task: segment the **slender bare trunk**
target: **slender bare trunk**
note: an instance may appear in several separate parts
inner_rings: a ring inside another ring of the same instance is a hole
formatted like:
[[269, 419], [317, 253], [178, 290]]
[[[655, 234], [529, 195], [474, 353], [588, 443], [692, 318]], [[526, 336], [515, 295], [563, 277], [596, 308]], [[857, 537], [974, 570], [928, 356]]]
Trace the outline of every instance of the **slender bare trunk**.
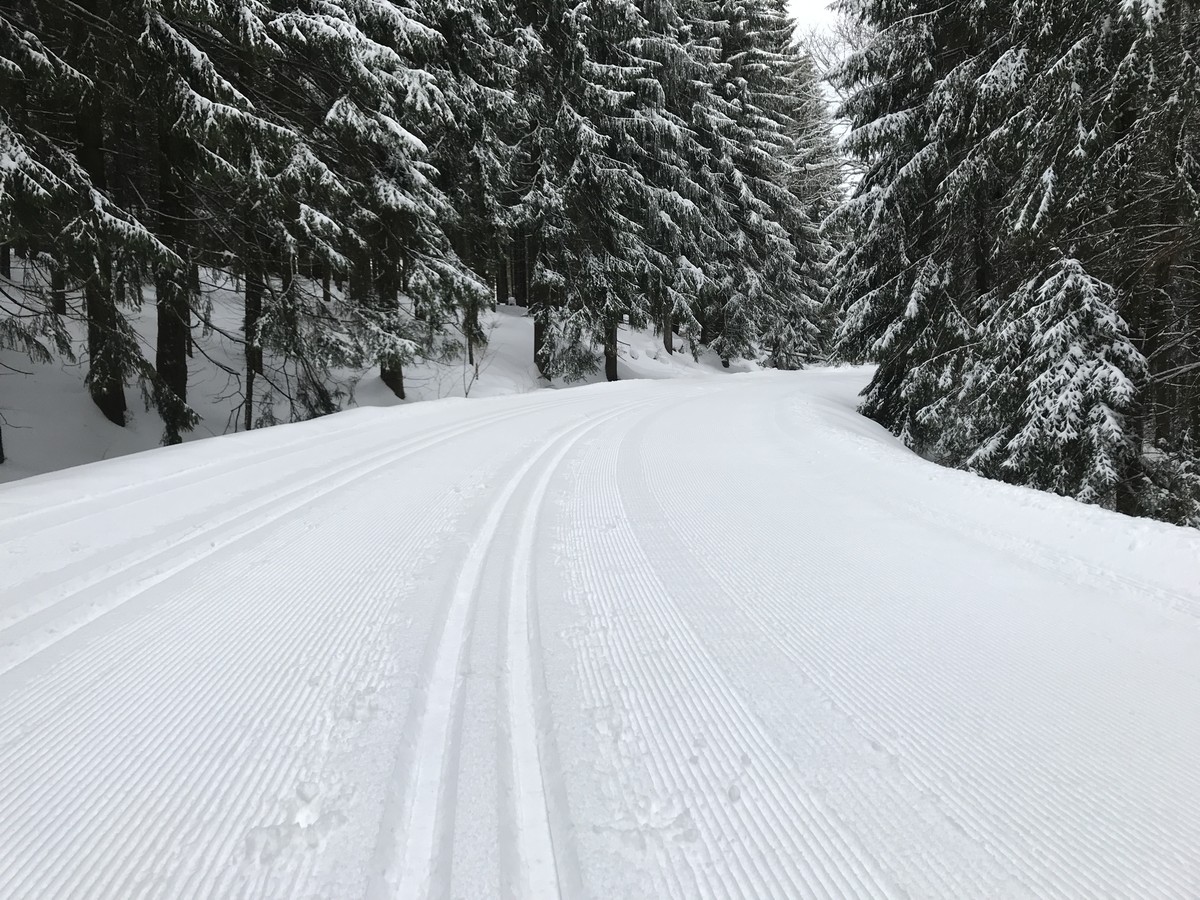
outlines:
[[244, 324], [246, 374], [245, 409], [244, 424], [247, 431], [254, 428], [255, 394], [256, 375], [261, 374], [263, 370], [263, 359], [259, 332], [262, 313], [263, 296], [265, 292], [265, 279], [257, 258], [257, 252], [249, 249], [246, 262]]
[[605, 369], [606, 381], [613, 382], [618, 380], [617, 362], [618, 358], [618, 325], [614, 323], [606, 329], [604, 345]]
[[[87, 272], [81, 272], [84, 283], [89, 361], [89, 389], [92, 399], [107, 419], [115, 424], [125, 426], [126, 408], [122, 362], [118, 357], [118, 314], [113, 293], [111, 251], [101, 242], [95, 247], [93, 263]], [[76, 130], [78, 143], [77, 156], [95, 188], [103, 193], [107, 187], [104, 142], [104, 106], [96, 88], [85, 89], [79, 106]], [[97, 14], [107, 13], [100, 3], [92, 2], [84, 5], [88, 11]]]
[[[187, 396], [188, 364], [188, 342], [190, 334], [190, 302], [186, 274], [183, 270], [162, 269], [156, 275], [157, 313], [157, 336], [155, 365], [160, 384], [159, 410], [164, 419], [166, 444], [180, 443]], [[170, 123], [160, 122], [159, 145], [159, 175], [160, 237], [169, 248], [181, 255], [185, 253], [179, 233], [183, 215], [184, 205], [180, 194], [181, 188], [173, 160], [175, 151], [174, 142], [169, 131]]]
[[65, 315], [67, 311], [66, 298], [66, 283], [65, 272], [61, 266], [56, 263], [51, 271], [51, 295], [53, 312], [58, 315]]

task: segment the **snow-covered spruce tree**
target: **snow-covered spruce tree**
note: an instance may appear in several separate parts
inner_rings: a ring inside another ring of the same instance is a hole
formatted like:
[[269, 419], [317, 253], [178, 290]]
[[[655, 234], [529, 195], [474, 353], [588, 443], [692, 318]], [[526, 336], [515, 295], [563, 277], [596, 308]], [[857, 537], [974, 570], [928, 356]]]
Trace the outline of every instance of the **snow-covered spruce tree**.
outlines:
[[120, 307], [140, 304], [142, 276], [149, 265], [173, 265], [177, 259], [156, 237], [127, 191], [131, 167], [116, 150], [124, 136], [115, 115], [122, 107], [121, 89], [138, 71], [138, 40], [147, 26], [139, 5], [93, 0], [67, 6], [28, 0], [14, 7], [8, 20], [37, 51], [20, 71], [17, 86], [21, 96], [13, 111], [20, 130], [38, 146], [41, 160], [57, 171], [71, 192], [71, 212], [58, 219], [50, 218], [25, 248], [51, 269], [59, 309], [64, 309], [62, 285], [66, 277], [82, 287], [87, 326], [88, 380], [91, 396], [104, 415], [115, 423], [124, 425], [126, 414], [125, 384], [136, 375], [148, 398], [156, 377]]
[[983, 97], [988, 82], [1006, 73], [1004, 26], [1008, 13], [995, 4], [942, 4], [923, 1], [903, 7], [881, 0], [845, 0], [842, 13], [857, 19], [869, 41], [830, 75], [846, 99], [841, 110], [852, 126], [844, 145], [864, 166], [851, 197], [831, 216], [830, 227], [846, 235], [846, 244], [834, 260], [832, 297], [844, 317], [836, 334], [836, 353], [851, 361], [872, 360], [879, 365], [864, 394], [862, 411], [891, 429], [917, 450], [953, 463], [958, 441], [951, 433], [958, 418], [958, 385], [977, 340], [975, 302], [993, 288], [993, 246], [1005, 175], [992, 159], [972, 154], [1003, 118], [1004, 107]]
[[[29, 0], [21, 6], [23, 32], [45, 42], [46, 58], [69, 64], [78, 77], [67, 85], [44, 65], [35, 70], [48, 76], [24, 80], [23, 90], [31, 116], [46, 115], [46, 142], [69, 160], [68, 173], [84, 214], [73, 216], [73, 228], [49, 227], [36, 244], [50, 270], [56, 306], [64, 313], [67, 276], [83, 287], [88, 325], [89, 376], [93, 397], [112, 421], [124, 421], [124, 382], [137, 374], [149, 402], [157, 404], [165, 425], [164, 442], [174, 442], [197, 421], [187, 402], [187, 360], [194, 293], [189, 263], [200, 240], [196, 225], [205, 196], [238, 170], [229, 159], [230, 134], [256, 118], [192, 36], [211, 40], [222, 20], [212, 4], [168, 3], [152, 0], [115, 4], [104, 0], [68, 7]], [[155, 283], [158, 320], [155, 366], [145, 359], [120, 306], [139, 306], [145, 281]]]
[[[307, 417], [337, 408], [327, 377], [330, 365], [379, 365], [384, 382], [403, 395], [402, 365], [419, 352], [437, 352], [447, 322], [466, 293], [478, 294], [484, 288], [459, 267], [441, 227], [452, 213], [436, 185], [423, 134], [431, 121], [447, 114], [443, 96], [425, 65], [439, 38], [410, 7], [373, 0], [342, 0], [338, 3], [291, 3], [277, 10], [250, 3], [255, 29], [236, 31], [239, 89], [259, 109], [269, 111], [271, 128], [245, 147], [234, 218], [240, 225], [236, 256], [246, 285], [246, 427], [256, 424], [254, 384], [266, 378], [271, 394], [289, 399], [293, 417]], [[284, 368], [269, 374], [265, 371], [263, 349], [284, 360]], [[338, 298], [328, 287], [331, 279], [348, 285]], [[321, 285], [303, 276], [314, 271]]]
[[[994, 346], [1029, 317], [1069, 345], [1070, 359], [1040, 358], [1040, 368], [1026, 361], [996, 382], [1013, 393], [1006, 399], [996, 386], [981, 395], [1016, 412], [1000, 420], [1005, 439], [993, 438], [971, 460], [981, 470], [1019, 482], [1048, 486], [1037, 457], [1061, 458], [1051, 489], [1106, 506], [1181, 521], [1200, 522], [1200, 493], [1194, 448], [1195, 376], [1186, 374], [1196, 350], [1180, 307], [1195, 309], [1194, 261], [1200, 235], [1200, 169], [1196, 165], [1197, 71], [1193, 57], [1198, 19], [1185, 5], [1093, 5], [1061, 1], [1026, 4], [1015, 23], [1029, 74], [1007, 149], [1021, 160], [1020, 177], [1011, 193], [1005, 248], [1012, 282], [1020, 283], [1019, 271], [1042, 272], [1040, 285], [1023, 284], [997, 293], [1004, 300], [987, 329]], [[1074, 439], [1060, 450], [1063, 428], [1047, 433], [1039, 428], [1037, 411], [1053, 405], [1075, 407], [1078, 421], [1104, 422], [1110, 439], [1100, 443], [1080, 428], [1067, 429]], [[1065, 295], [1068, 311], [1082, 302], [1091, 312], [1063, 313], [1045, 299]], [[1061, 380], [1064, 365], [1079, 369], [1073, 381]], [[987, 365], [977, 384], [996, 378]], [[1088, 372], [1095, 381], [1085, 387], [1079, 382]]]
[[519, 147], [518, 166], [529, 173], [528, 188], [514, 213], [532, 248], [532, 311], [540, 324], [536, 357], [542, 373], [575, 379], [596, 368], [593, 341], [603, 345], [606, 377], [616, 380], [617, 326], [625, 316], [637, 328], [651, 318], [638, 285], [646, 188], [640, 171], [629, 161], [637, 157], [636, 134], [637, 82], [647, 74], [631, 43], [643, 33], [644, 25], [636, 5], [628, 0], [553, 0], [548, 5], [519, 4], [522, 57], [518, 83], [521, 100], [529, 106], [533, 129]]
[[246, 157], [246, 147], [268, 141], [271, 128], [234, 84], [238, 65], [227, 51], [226, 34], [256, 31], [250, 8], [223, 8], [201, 3], [163, 3], [158, 0], [142, 0], [122, 7], [123, 18], [114, 24], [138, 36], [130, 55], [136, 64], [127, 82], [118, 85], [127, 101], [128, 144], [125, 156], [140, 159], [143, 171], [134, 171], [130, 190], [147, 199], [154, 216], [155, 235], [172, 256], [153, 263], [157, 319], [155, 399], [165, 425], [164, 443], [176, 443], [197, 421], [187, 402], [188, 360], [192, 345], [191, 326], [199, 304], [197, 267], [205, 242], [229, 249], [232, 245], [225, 194], [244, 177], [238, 162]]
[[[31, 78], [37, 85], [58, 84], [64, 90], [79, 90], [85, 83], [81, 75], [48, 50], [35, 35], [0, 12], [0, 158], [5, 162], [0, 168], [0, 241], [8, 250], [7, 265], [0, 277], [13, 279], [11, 248], [21, 248], [28, 269], [44, 268], [53, 271], [52, 283], [59, 284], [61, 253], [55, 253], [65, 221], [71, 217], [82, 177], [69, 153], [49, 138], [40, 128], [36, 117], [30, 115], [28, 104]], [[56, 295], [49, 305], [32, 306], [15, 291], [3, 291], [0, 330], [4, 346], [21, 348], [35, 358], [45, 358], [50, 347], [69, 355], [69, 344]], [[23, 287], [32, 286], [26, 276]]]
[[[449, 201], [453, 214], [443, 225], [461, 262], [483, 279], [492, 279], [498, 300], [506, 303], [510, 292], [507, 284], [508, 254], [501, 250], [508, 245], [504, 196], [507, 172], [511, 169], [511, 147], [501, 135], [520, 119], [512, 89], [515, 73], [515, 50], [500, 38], [512, 28], [510, 4], [485, 3], [480, 0], [437, 0], [428, 4], [429, 21], [440, 37], [428, 66], [441, 90], [449, 113], [436, 119], [429, 138], [430, 160], [437, 173], [436, 184]], [[487, 340], [480, 323], [480, 310], [490, 299], [477, 290], [464, 291], [460, 326], [466, 341], [469, 364], [475, 364], [477, 351]]]
[[1118, 504], [1127, 510], [1200, 526], [1200, 327], [1200, 153], [1200, 8], [1186, 2], [1123, 3], [1112, 14], [1116, 26], [1102, 36], [1114, 44], [1109, 52], [1116, 59], [1111, 80], [1096, 99], [1094, 194], [1098, 200], [1095, 220], [1080, 222], [1096, 245], [1089, 265], [1122, 292], [1121, 316], [1129, 323], [1131, 340], [1148, 363], [1130, 430], [1139, 447]]
[[782, 294], [787, 302], [776, 304], [774, 319], [764, 325], [764, 362], [778, 368], [794, 369], [828, 353], [836, 318], [829, 300], [829, 264], [833, 255], [833, 245], [822, 226], [844, 195], [842, 187], [844, 178], [833, 132], [832, 116], [813, 60], [794, 42], [785, 49], [787, 64], [781, 123], [789, 144], [785, 181], [800, 214], [791, 216], [790, 228], [800, 290], [793, 294]]
[[861, 17], [871, 41], [838, 73], [854, 128], [849, 142], [866, 172], [853, 197], [834, 218], [853, 238], [838, 260], [838, 293], [847, 317], [839, 335], [843, 355], [880, 362], [862, 407], [918, 449], [951, 464], [1117, 508], [1180, 521], [1198, 521], [1194, 435], [1195, 398], [1188, 312], [1194, 310], [1197, 221], [1195, 14], [1187, 4], [1141, 5], [1062, 0], [903, 10], [865, 0], [843, 5]]
[[369, 261], [376, 303], [355, 309], [351, 335], [363, 352], [379, 361], [384, 381], [403, 397], [401, 366], [418, 353], [442, 354], [448, 324], [464, 309], [476, 307], [487, 298], [487, 287], [457, 259], [444, 229], [454, 221], [454, 207], [435, 183], [438, 174], [431, 162], [428, 141], [437, 123], [455, 115], [430, 68], [445, 40], [423, 20], [417, 7], [383, 0], [343, 0], [348, 20], [362, 37], [344, 42], [332, 61], [348, 53], [355, 61], [324, 123], [343, 147], [353, 147], [353, 157], [340, 157], [339, 165], [368, 190], [355, 196], [356, 210], [351, 222]]
[[[19, 29], [5, 16], [0, 13], [0, 161], [0, 237], [4, 256], [0, 270], [0, 349], [19, 350], [36, 362], [49, 362], [54, 349], [69, 357], [70, 347], [62, 322], [51, 307], [31, 305], [7, 282], [12, 279], [11, 248], [15, 245], [25, 247], [27, 257], [33, 256], [50, 223], [59, 220], [63, 212], [70, 209], [71, 186], [64, 176], [69, 173], [69, 165], [63, 154], [31, 126], [24, 110], [26, 71], [42, 69], [46, 75], [72, 82], [79, 75], [48, 54], [34, 35]], [[0, 413], [0, 465], [6, 460], [2, 432], [5, 423]]]
[[1124, 323], [1116, 311], [1120, 298], [1110, 285], [1091, 276], [1076, 259], [1063, 258], [1010, 293], [991, 321], [986, 346], [995, 356], [985, 365], [997, 403], [1018, 403], [1004, 418], [1005, 430], [988, 438], [968, 461], [970, 466], [993, 476], [1112, 507], [1136, 448], [1127, 423], [1144, 370], [1144, 359], [1131, 343]]
[[701, 334], [695, 314], [705, 277], [700, 264], [706, 248], [715, 244], [721, 224], [719, 208], [712, 201], [720, 196], [720, 183], [710, 165], [708, 150], [698, 138], [709, 106], [715, 56], [708, 47], [699, 46], [690, 3], [677, 0], [641, 0], [640, 9], [644, 34], [635, 43], [645, 71], [637, 85], [636, 156], [632, 161], [641, 173], [647, 189], [643, 224], [643, 243], [638, 274], [640, 289], [667, 352], [674, 352], [676, 330], [694, 346]]
[[789, 86], [791, 90], [788, 109], [791, 121], [788, 131], [794, 154], [789, 163], [789, 187], [804, 212], [806, 221], [801, 223], [802, 233], [796, 240], [800, 253], [802, 273], [815, 284], [814, 296], [821, 298], [816, 318], [822, 355], [829, 355], [838, 318], [829, 296], [829, 264], [840, 241], [835, 231], [823, 228], [836, 207], [846, 197], [844, 159], [837, 145], [832, 114], [822, 75], [805, 47], [798, 44], [791, 48], [794, 60]]
[[714, 2], [699, 25], [718, 52], [717, 79], [712, 93], [715, 133], [709, 135], [712, 164], [722, 172], [724, 208], [734, 227], [713, 250], [701, 306], [704, 338], [726, 363], [735, 356], [752, 357], [761, 345], [770, 364], [792, 367], [819, 354], [817, 318], [825, 296], [822, 265], [828, 249], [794, 190], [793, 169], [798, 151], [793, 139], [797, 95], [807, 90], [795, 80], [800, 72], [792, 43], [792, 28], [780, 2], [770, 0]]
[[[323, 389], [324, 358], [318, 351], [326, 334], [337, 345], [338, 320], [315, 307], [316, 300], [298, 278], [300, 252], [317, 261], [322, 283], [331, 275], [330, 262], [344, 259], [337, 244], [345, 234], [344, 219], [351, 202], [339, 173], [320, 157], [308, 139], [308, 129], [323, 113], [309, 104], [313, 86], [322, 82], [321, 55], [308, 49], [304, 23], [312, 18], [293, 3], [265, 4], [255, 0], [240, 0], [218, 7], [210, 27], [198, 35], [199, 46], [227, 78], [239, 103], [249, 114], [231, 119], [218, 131], [224, 139], [220, 154], [211, 155], [205, 160], [222, 178], [202, 192], [203, 258], [216, 268], [227, 268], [240, 279], [243, 292], [242, 340], [244, 348], [239, 424], [247, 429], [275, 422], [275, 402], [281, 398], [291, 405], [290, 418], [304, 418], [333, 408]], [[267, 366], [265, 348], [284, 360], [283, 366]], [[299, 384], [290, 383], [287, 361], [297, 363]], [[336, 16], [326, 20], [331, 32], [339, 30]], [[306, 69], [310, 51], [314, 69]]]

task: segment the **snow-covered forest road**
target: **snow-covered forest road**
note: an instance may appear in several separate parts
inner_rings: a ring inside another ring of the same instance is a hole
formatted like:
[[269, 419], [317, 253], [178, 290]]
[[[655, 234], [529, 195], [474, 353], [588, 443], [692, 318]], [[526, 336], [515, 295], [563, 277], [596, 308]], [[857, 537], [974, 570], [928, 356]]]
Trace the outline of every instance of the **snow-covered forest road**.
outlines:
[[635, 382], [348, 414], [111, 461], [0, 487], [0, 898], [364, 897], [1189, 898], [1200, 892], [1200, 534], [981, 480], [919, 460], [852, 410], [863, 370]]

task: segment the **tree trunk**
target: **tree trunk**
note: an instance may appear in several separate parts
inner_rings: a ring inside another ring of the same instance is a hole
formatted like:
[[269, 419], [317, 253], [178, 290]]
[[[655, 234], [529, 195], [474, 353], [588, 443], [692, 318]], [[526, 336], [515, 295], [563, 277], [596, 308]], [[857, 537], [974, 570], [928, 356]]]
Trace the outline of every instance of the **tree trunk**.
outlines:
[[393, 360], [381, 365], [380, 375], [382, 380], [400, 400], [406, 400], [406, 395], [404, 386], [402, 364], [395, 360]]
[[496, 257], [496, 266], [495, 297], [497, 305], [507, 305], [510, 297], [508, 270], [510, 265], [508, 252], [502, 247]]
[[618, 381], [617, 363], [618, 357], [618, 325], [614, 323], [606, 329], [604, 345], [605, 369], [606, 380], [610, 382]]
[[189, 304], [186, 288], [178, 283], [176, 272], [160, 272], [156, 279], [158, 335], [156, 349], [155, 365], [163, 390], [170, 393], [161, 395], [159, 405], [166, 429], [165, 442], [171, 444], [179, 443], [184, 425], [180, 417], [187, 400], [189, 324]]
[[0, 464], [3, 464], [6, 460], [4, 449], [3, 440], [3, 430], [0, 426]]
[[66, 281], [64, 269], [56, 263], [51, 272], [51, 289], [52, 309], [56, 315], [65, 315], [67, 311], [66, 298]]
[[124, 382], [119, 360], [113, 358], [115, 338], [118, 328], [118, 316], [111, 290], [111, 262], [106, 251], [98, 251], [96, 262], [99, 272], [91, 276], [85, 283], [84, 295], [86, 307], [88, 349], [89, 353], [89, 392], [96, 405], [107, 419], [117, 425], [124, 427], [127, 409], [124, 393]]
[[261, 374], [263, 369], [262, 352], [259, 335], [259, 329], [262, 312], [263, 295], [265, 291], [264, 276], [259, 265], [256, 251], [249, 251], [247, 255], [247, 263], [245, 291], [244, 326], [246, 371], [245, 412], [244, 423], [246, 431], [253, 430], [255, 395], [255, 379], [257, 374]]
[[11, 280], [11, 249], [9, 244], [5, 243], [0, 243], [0, 276]]
[[[380, 367], [380, 378], [392, 391], [399, 400], [406, 400], [406, 395], [404, 385], [402, 363], [398, 358], [393, 357], [381, 360]], [[375, 281], [376, 289], [380, 302], [385, 303], [389, 309], [396, 309], [399, 304], [399, 294], [394, 282], [381, 271]], [[407, 278], [407, 269], [403, 267], [402, 282]]]
[[[200, 277], [198, 264], [194, 262], [189, 266], [189, 289], [191, 297], [195, 299], [198, 305], [201, 293]], [[192, 309], [189, 302], [187, 328], [187, 355], [189, 359], [194, 357], [194, 341]]]
[[326, 262], [321, 263], [321, 277], [322, 299], [323, 303], [327, 305], [331, 303], [332, 299], [331, 284], [331, 273], [329, 264]]
[[[163, 269], [156, 274], [157, 314], [157, 336], [155, 365], [160, 383], [159, 410], [164, 420], [166, 444], [181, 443], [187, 397], [188, 363], [188, 342], [190, 334], [190, 303], [185, 271]], [[185, 207], [180, 194], [181, 189], [173, 161], [176, 149], [169, 131], [169, 123], [161, 122], [159, 136], [159, 180], [160, 238], [175, 254], [186, 255], [179, 233]]]
[[528, 250], [527, 239], [524, 234], [520, 232], [512, 246], [513, 274], [513, 293], [518, 307], [526, 308], [530, 306], [529, 280], [527, 270], [530, 266], [531, 262], [528, 257]]
[[547, 338], [547, 327], [542, 312], [537, 312], [534, 319], [534, 353], [536, 365], [541, 376], [550, 379], [548, 371], [545, 354]]
[[664, 348], [668, 354], [674, 354], [673, 316], [670, 307], [664, 307], [662, 323], [663, 338]]
[[531, 233], [526, 233], [524, 239], [524, 269], [525, 293], [527, 305], [533, 302], [535, 296], [536, 264], [541, 250], [537, 236]]
[[529, 276], [534, 267], [537, 256], [540, 251], [535, 236], [526, 236], [519, 244], [525, 260], [525, 289], [529, 298], [528, 304], [534, 318], [534, 360], [541, 376], [548, 379], [551, 377], [548, 354], [549, 346], [548, 320], [553, 303], [549, 290], [545, 285], [534, 286]]
[[[84, 282], [84, 295], [86, 306], [89, 371], [89, 392], [96, 405], [108, 420], [123, 427], [127, 411], [124, 389], [123, 360], [119, 359], [118, 314], [112, 289], [112, 265], [110, 251], [100, 242], [95, 248], [92, 270], [80, 272]], [[76, 125], [78, 145], [77, 156], [95, 188], [102, 193], [107, 187], [104, 144], [104, 108], [95, 88], [85, 90], [80, 103]]]
[[701, 318], [701, 332], [699, 341], [702, 346], [707, 347], [712, 343], [714, 336], [710, 318], [707, 310], [702, 310]]
[[468, 364], [473, 367], [475, 363], [475, 353], [474, 349], [476, 333], [478, 328], [479, 313], [477, 301], [471, 300], [468, 304], [465, 314], [464, 331], [466, 335], [468, 358]]

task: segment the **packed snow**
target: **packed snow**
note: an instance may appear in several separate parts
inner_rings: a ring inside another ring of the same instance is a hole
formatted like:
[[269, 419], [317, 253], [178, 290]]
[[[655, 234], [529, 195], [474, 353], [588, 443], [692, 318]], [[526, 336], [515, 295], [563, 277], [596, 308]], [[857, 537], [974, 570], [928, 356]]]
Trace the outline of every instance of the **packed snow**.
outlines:
[[0, 897], [97, 897], [766, 897], [797, 898], [1191, 897], [1200, 894], [1200, 534], [982, 480], [920, 460], [853, 409], [867, 372], [844, 369], [649, 380], [370, 410], [139, 454], [0, 485]]

